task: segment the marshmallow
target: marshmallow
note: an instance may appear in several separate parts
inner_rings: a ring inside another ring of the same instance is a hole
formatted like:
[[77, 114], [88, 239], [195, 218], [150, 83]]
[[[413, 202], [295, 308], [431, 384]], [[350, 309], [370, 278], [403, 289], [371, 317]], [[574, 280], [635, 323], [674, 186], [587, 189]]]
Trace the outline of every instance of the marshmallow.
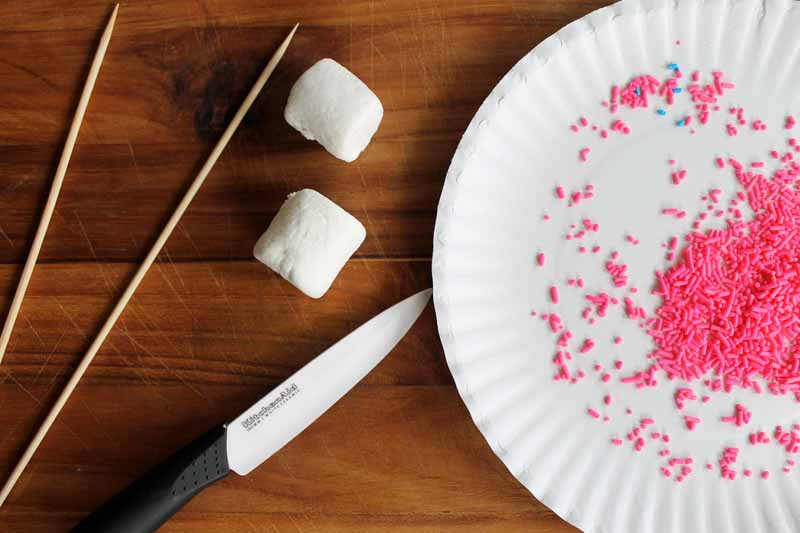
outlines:
[[314, 190], [305, 189], [288, 196], [267, 229], [254, 246], [254, 257], [279, 274], [301, 291], [312, 298], [319, 298], [327, 291], [344, 265], [365, 239], [366, 233], [364, 226], [354, 217], [329, 199]]
[[292, 88], [285, 109], [285, 120], [308, 140], [316, 140], [329, 152], [336, 157], [347, 162], [354, 161], [366, 147], [380, 124], [383, 114], [383, 107], [377, 96], [356, 76], [344, 67], [332, 59], [321, 59], [300, 76]]

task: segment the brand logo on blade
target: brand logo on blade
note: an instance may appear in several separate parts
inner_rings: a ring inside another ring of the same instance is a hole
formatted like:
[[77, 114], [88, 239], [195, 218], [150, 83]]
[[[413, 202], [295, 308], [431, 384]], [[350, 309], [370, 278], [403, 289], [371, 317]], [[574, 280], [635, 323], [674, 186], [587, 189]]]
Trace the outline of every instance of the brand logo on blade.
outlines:
[[243, 427], [246, 431], [250, 431], [256, 427], [278, 409], [299, 393], [299, 388], [294, 382], [279, 393], [281, 394], [266, 405], [262, 406], [260, 410], [244, 419], [241, 423]]

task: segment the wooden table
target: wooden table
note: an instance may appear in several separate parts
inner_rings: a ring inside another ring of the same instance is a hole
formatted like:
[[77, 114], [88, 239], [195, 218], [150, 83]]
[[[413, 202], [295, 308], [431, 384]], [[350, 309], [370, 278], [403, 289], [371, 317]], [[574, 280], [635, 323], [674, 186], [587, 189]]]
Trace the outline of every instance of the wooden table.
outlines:
[[[0, 471], [8, 473], [188, 183], [266, 60], [294, 22], [302, 23], [294, 43], [122, 317], [0, 514], [0, 531], [63, 531], [147, 468], [215, 423], [232, 417], [347, 332], [388, 305], [431, 284], [430, 261], [435, 210], [446, 170], [463, 130], [490, 89], [523, 54], [560, 27], [608, 2], [602, 0], [492, 1], [156, 0], [124, 2], [43, 250], [0, 373]], [[367, 379], [299, 437], [247, 478], [234, 475], [199, 496], [162, 529], [166, 531], [574, 531], [515, 482], [475, 428], [453, 385], [438, 338], [432, 309], [428, 309], [404, 341]], [[106, 1], [7, 0], [0, 4], [0, 291], [3, 313], [16, 285], [94, 47], [112, 6]], [[252, 258], [252, 246], [288, 192], [307, 187], [321, 191], [359, 218], [368, 230], [366, 241], [322, 300], [310, 300]], [[382, 98], [386, 116], [368, 150], [352, 165], [340, 162], [290, 128], [281, 115], [290, 86], [302, 71], [322, 57], [334, 57], [360, 76]]]

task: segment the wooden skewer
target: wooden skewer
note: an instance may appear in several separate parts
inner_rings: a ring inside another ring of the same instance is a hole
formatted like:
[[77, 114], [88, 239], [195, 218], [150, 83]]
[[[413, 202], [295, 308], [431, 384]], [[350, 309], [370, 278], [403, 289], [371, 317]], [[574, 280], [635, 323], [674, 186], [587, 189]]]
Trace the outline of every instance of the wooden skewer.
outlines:
[[135, 274], [60, 395], [0, 492], [0, 507], [4, 502], [12, 489], [88, 367], [99, 349], [162, 248], [228, 143], [288, 47], [299, 25], [298, 23], [291, 31], [274, 54], [253, 86], [201, 169], [190, 186], [141, 265]]
[[119, 7], [118, 3], [112, 12], [97, 49], [80, 98], [62, 153], [41, 218], [26, 261], [0, 337], [0, 363], [5, 354], [13, 328], [39, 255], [62, 185], [83, 119], [108, 46], [113, 30]]

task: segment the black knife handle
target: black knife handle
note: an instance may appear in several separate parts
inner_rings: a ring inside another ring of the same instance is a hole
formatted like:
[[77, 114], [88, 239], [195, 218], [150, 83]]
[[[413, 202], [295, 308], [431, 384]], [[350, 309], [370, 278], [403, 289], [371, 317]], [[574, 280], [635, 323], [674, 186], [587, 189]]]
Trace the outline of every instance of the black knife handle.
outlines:
[[227, 458], [225, 425], [211, 430], [167, 459], [119, 493], [75, 527], [72, 532], [81, 533], [92, 532], [139, 533], [155, 531], [184, 505], [202, 490], [214, 482], [227, 476], [230, 471]]

